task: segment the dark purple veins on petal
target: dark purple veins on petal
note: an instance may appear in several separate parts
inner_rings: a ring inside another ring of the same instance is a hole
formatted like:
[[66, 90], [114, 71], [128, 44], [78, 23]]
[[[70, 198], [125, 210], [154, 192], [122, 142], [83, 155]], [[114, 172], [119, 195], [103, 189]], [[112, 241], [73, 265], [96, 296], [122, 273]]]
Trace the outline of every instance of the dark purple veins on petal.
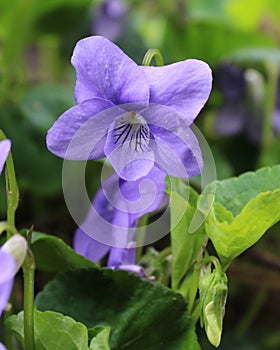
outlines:
[[147, 124], [142, 117], [135, 112], [130, 112], [130, 120], [121, 118], [116, 124], [114, 131], [114, 140], [115, 144], [120, 142], [122, 146], [127, 142], [129, 143], [129, 147], [134, 148], [134, 151], [138, 152], [139, 151], [145, 151], [149, 143], [150, 137], [150, 130]]

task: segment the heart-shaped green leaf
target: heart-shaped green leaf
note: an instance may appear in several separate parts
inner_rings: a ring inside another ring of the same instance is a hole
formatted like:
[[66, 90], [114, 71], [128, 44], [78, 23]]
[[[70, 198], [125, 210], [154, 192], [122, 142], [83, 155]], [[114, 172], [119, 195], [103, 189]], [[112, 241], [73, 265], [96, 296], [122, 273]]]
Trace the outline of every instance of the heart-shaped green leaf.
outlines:
[[110, 332], [110, 327], [96, 327], [93, 329], [99, 328], [98, 331], [98, 332], [92, 339], [90, 343], [90, 349], [93, 350], [110, 350], [109, 342]]
[[237, 177], [213, 183], [207, 187], [201, 196], [199, 202], [199, 206], [202, 212], [208, 197], [215, 193], [215, 201], [209, 216], [207, 217], [205, 226], [208, 235], [213, 243], [218, 254], [221, 259], [224, 266], [244, 251], [257, 242], [268, 229], [280, 220], [280, 164], [271, 168], [263, 168], [255, 172], [249, 172]]
[[186, 304], [182, 296], [161, 285], [138, 277], [125, 271], [114, 271], [110, 269], [96, 269], [92, 268], [67, 271], [59, 275], [45, 287], [43, 291], [36, 297], [36, 303], [39, 309], [44, 310], [50, 309], [68, 315], [90, 327], [99, 325], [111, 327], [110, 349], [140, 350], [144, 349], [155, 350], [160, 349], [171, 350], [200, 349], [196, 339], [194, 325], [186, 312]]
[[[85, 326], [69, 317], [52, 311], [40, 312], [42, 311], [35, 310], [34, 315], [34, 326], [35, 346], [36, 350], [59, 350], [63, 349], [80, 350], [88, 350], [88, 332]], [[22, 345], [24, 345], [23, 311], [18, 314], [9, 317], [6, 322], [7, 327], [13, 332]]]
[[93, 262], [76, 253], [75, 251], [62, 240], [56, 236], [52, 236], [37, 232], [32, 232], [32, 241], [31, 248], [35, 257], [36, 267], [41, 270], [52, 272], [57, 272], [67, 270], [73, 268], [91, 267], [96, 266]]

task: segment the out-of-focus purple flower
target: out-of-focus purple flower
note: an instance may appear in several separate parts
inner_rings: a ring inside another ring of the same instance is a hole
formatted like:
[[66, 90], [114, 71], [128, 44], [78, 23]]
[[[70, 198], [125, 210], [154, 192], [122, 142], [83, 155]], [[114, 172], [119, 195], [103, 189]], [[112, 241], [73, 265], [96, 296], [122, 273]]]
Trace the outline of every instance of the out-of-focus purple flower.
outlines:
[[5, 163], [11, 148], [11, 141], [9, 139], [5, 139], [7, 140], [0, 141], [0, 174], [2, 173]]
[[[217, 75], [217, 84], [223, 98], [223, 102], [218, 111], [215, 122], [215, 130], [222, 135], [235, 135], [245, 131], [253, 143], [258, 143], [261, 138], [263, 118], [264, 118], [264, 94], [263, 79], [257, 71], [250, 69], [244, 71], [234, 64], [225, 63], [218, 68]], [[280, 134], [280, 88], [276, 100], [276, 104], [273, 116], [273, 129], [276, 134]]]
[[273, 128], [275, 132], [276, 135], [280, 135], [280, 77], [278, 80], [278, 88], [276, 98], [276, 107], [274, 111], [273, 118]]
[[7, 350], [5, 346], [1, 343], [0, 344], [0, 350]]
[[13, 285], [14, 277], [24, 260], [26, 254], [27, 248], [27, 243], [25, 239], [20, 235], [16, 234], [9, 239], [0, 249], [0, 264], [1, 268], [0, 273], [0, 316], [7, 305]]
[[92, 21], [92, 25], [91, 30], [92, 34], [102, 36], [114, 42], [118, 39], [124, 30], [126, 23], [126, 19], [128, 12], [128, 7], [123, 1], [119, 0], [103, 0], [94, 10]]
[[76, 76], [75, 97], [77, 105], [68, 110], [59, 118], [48, 132], [47, 139], [48, 150], [64, 159], [79, 160], [96, 159], [106, 157], [110, 160], [117, 174], [125, 180], [134, 181], [148, 174], [151, 169], [156, 166], [164, 170], [167, 174], [178, 177], [190, 177], [201, 173], [203, 165], [200, 148], [197, 139], [190, 129], [190, 125], [194, 120], [207, 100], [211, 90], [212, 81], [211, 70], [207, 64], [198, 60], [190, 59], [162, 67], [153, 67], [139, 66], [126, 55], [115, 45], [103, 37], [89, 37], [78, 42], [73, 52], [72, 63], [76, 70]]
[[1, 268], [0, 279], [0, 315], [1, 317], [3, 311], [7, 305], [9, 299], [13, 284], [14, 277], [16, 272], [16, 265], [12, 255], [0, 249], [0, 264]]
[[[123, 269], [144, 276], [143, 268], [135, 264], [135, 243], [133, 242], [137, 220], [146, 213], [152, 212], [159, 208], [163, 201], [165, 193], [165, 173], [154, 167], [147, 176], [137, 180], [129, 182], [121, 179], [115, 174], [106, 179], [102, 184], [101, 188], [97, 193], [93, 201], [93, 208], [96, 210], [90, 210], [89, 214], [85, 220], [85, 225], [90, 228], [90, 232], [85, 233], [81, 228], [77, 228], [74, 238], [74, 248], [78, 253], [95, 262], [98, 261], [109, 252], [108, 266], [114, 269]], [[97, 240], [98, 235], [100, 237], [107, 237], [107, 242], [111, 244], [106, 245]]]

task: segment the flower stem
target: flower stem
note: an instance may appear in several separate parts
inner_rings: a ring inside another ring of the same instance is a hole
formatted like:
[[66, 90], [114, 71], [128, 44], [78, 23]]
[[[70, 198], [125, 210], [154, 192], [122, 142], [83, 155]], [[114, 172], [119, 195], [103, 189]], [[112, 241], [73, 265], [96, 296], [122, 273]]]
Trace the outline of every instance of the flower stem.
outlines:
[[142, 64], [142, 65], [146, 66], [150, 66], [152, 59], [155, 58], [156, 64], [158, 66], [162, 66], [164, 65], [164, 61], [162, 56], [159, 50], [157, 49], [149, 49], [146, 53], [143, 59]]
[[265, 110], [263, 124], [261, 143], [262, 148], [261, 151], [260, 161], [262, 162], [262, 158], [264, 154], [273, 142], [274, 137], [273, 132], [273, 112], [275, 109], [278, 80], [278, 69], [276, 65], [271, 62], [265, 62], [265, 66], [267, 74], [267, 79], [265, 99]]
[[35, 263], [33, 255], [31, 250], [29, 249], [28, 253], [26, 256], [25, 261], [23, 265], [24, 281], [24, 334], [25, 350], [34, 350], [34, 283], [35, 267]]
[[[15, 213], [18, 205], [19, 195], [15, 172], [13, 160], [11, 152], [10, 152], [7, 158], [6, 163], [6, 178], [7, 200], [7, 221], [10, 226], [13, 227], [15, 226]], [[6, 135], [4, 134], [2, 130], [0, 130], [0, 141], [4, 140], [6, 139]], [[10, 238], [13, 233], [8, 227], [7, 232], [7, 238]]]
[[148, 221], [149, 215], [150, 214], [145, 214], [138, 220], [137, 231], [137, 237], [136, 239], [137, 243], [136, 260], [137, 262], [140, 260], [142, 253], [144, 243], [145, 239], [146, 226]]

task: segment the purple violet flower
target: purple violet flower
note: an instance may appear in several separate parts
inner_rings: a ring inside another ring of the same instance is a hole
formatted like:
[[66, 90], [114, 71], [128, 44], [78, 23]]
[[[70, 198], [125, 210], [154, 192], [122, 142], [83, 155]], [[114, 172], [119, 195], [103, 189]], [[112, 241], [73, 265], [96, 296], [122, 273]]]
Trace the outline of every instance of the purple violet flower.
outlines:
[[12, 255], [8, 252], [4, 251], [0, 248], [0, 264], [1, 268], [0, 279], [0, 315], [1, 317], [2, 313], [7, 305], [9, 299], [13, 284], [14, 277], [16, 272], [16, 264]]
[[125, 180], [134, 181], [148, 174], [151, 169], [156, 166], [164, 170], [167, 174], [178, 177], [190, 177], [201, 173], [203, 164], [200, 148], [197, 140], [191, 130], [190, 126], [207, 100], [211, 90], [212, 79], [210, 67], [202, 61], [190, 59], [162, 67], [139, 66], [133, 61], [118, 47], [103, 37], [94, 36], [80, 40], [75, 47], [72, 58], [72, 63], [76, 70], [76, 76], [75, 97], [77, 105], [68, 110], [59, 118], [48, 132], [47, 137], [47, 146], [50, 151], [60, 157], [73, 160], [84, 160], [108, 157], [118, 175]]
[[5, 346], [1, 343], [0, 344], [0, 350], [7, 350]]
[[116, 41], [124, 30], [128, 9], [126, 5], [123, 1], [119, 0], [104, 0], [95, 9], [92, 20], [92, 29], [91, 27], [92, 34], [102, 36], [112, 41]]
[[[75, 249], [78, 253], [95, 262], [99, 261], [103, 257], [109, 252], [108, 267], [115, 269], [124, 269], [128, 271], [136, 273], [141, 276], [145, 276], [143, 268], [135, 264], [135, 243], [133, 242], [137, 220], [146, 213], [152, 212], [159, 208], [163, 201], [165, 194], [165, 173], [154, 166], [148, 175], [136, 181], [126, 181], [121, 179], [115, 174], [103, 181], [102, 186], [97, 193], [93, 201], [93, 208], [96, 210], [91, 210], [86, 218], [84, 223], [76, 230], [73, 244]], [[85, 226], [87, 234], [82, 230]], [[101, 243], [105, 241], [107, 244]]]
[[0, 316], [7, 305], [13, 285], [14, 277], [17, 272], [22, 265], [27, 251], [27, 243], [26, 239], [19, 234], [15, 234], [5, 242], [5, 243], [0, 249], [0, 264], [1, 268], [0, 279]]
[[[233, 64], [225, 63], [218, 68], [217, 75], [217, 85], [223, 97], [223, 103], [219, 109], [217, 115], [215, 122], [215, 129], [219, 134], [227, 136], [228, 135], [232, 136], [242, 132], [246, 132], [250, 140], [255, 143], [259, 143], [261, 139], [262, 126], [264, 115], [264, 102], [263, 104], [264, 95], [263, 88], [260, 74], [256, 71], [249, 69], [245, 71]], [[277, 93], [275, 111], [274, 109], [272, 126], [276, 135], [280, 135], [280, 88]]]
[[0, 174], [2, 173], [5, 163], [11, 148], [11, 141], [8, 139], [4, 139], [6, 140], [0, 141]]

